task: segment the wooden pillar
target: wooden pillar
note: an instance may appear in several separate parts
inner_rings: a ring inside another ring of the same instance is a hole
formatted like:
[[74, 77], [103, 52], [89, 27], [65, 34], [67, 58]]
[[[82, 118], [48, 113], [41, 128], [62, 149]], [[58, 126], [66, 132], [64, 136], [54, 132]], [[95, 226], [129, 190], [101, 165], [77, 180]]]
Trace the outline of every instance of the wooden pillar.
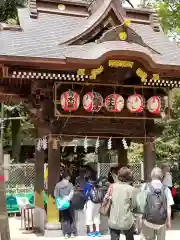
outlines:
[[153, 141], [149, 142], [146, 142], [144, 145], [144, 179], [145, 181], [149, 181], [151, 176], [150, 177], [151, 173], [151, 172], [155, 165], [156, 161], [155, 143], [155, 142]]
[[59, 213], [56, 207], [54, 196], [54, 189], [57, 182], [59, 181], [60, 177], [60, 146], [59, 141], [58, 141], [54, 138], [50, 138], [48, 144], [48, 194], [47, 213], [47, 219], [48, 223], [55, 223], [59, 222]]
[[42, 148], [39, 152], [36, 148], [35, 157], [35, 161], [36, 159], [35, 166], [36, 177], [35, 180], [35, 207], [38, 208], [44, 209], [44, 154], [45, 156], [44, 151]]

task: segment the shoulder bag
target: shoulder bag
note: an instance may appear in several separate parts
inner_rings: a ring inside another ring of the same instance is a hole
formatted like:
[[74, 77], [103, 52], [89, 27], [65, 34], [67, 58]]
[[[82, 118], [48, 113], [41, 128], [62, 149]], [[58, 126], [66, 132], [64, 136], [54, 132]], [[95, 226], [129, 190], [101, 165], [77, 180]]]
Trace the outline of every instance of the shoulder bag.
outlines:
[[113, 187], [112, 184], [108, 190], [108, 192], [104, 199], [102, 204], [99, 210], [99, 213], [104, 216], [109, 216], [110, 214], [111, 207], [112, 203], [112, 193]]

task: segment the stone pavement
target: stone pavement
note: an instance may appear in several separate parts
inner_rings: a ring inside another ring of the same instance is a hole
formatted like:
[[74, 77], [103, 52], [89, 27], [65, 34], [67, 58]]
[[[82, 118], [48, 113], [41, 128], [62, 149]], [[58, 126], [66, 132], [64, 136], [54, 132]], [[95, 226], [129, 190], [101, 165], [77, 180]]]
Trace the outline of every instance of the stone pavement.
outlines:
[[[20, 219], [15, 217], [9, 219], [11, 235], [11, 240], [52, 240], [52, 238], [46, 238], [42, 236], [31, 233], [24, 232], [20, 230], [19, 230], [21, 225], [20, 224]], [[173, 221], [173, 226], [171, 231], [167, 231], [167, 235], [166, 240], [179, 240], [180, 238], [180, 216], [179, 218], [175, 218], [177, 219]], [[110, 240], [110, 236], [107, 235], [100, 238], [97, 239], [100, 240], [98, 239], [104, 240]], [[87, 237], [78, 237], [74, 239], [77, 240], [87, 240]], [[140, 240], [140, 238], [139, 236], [135, 236], [135, 240]], [[120, 240], [125, 240], [125, 236], [122, 235]], [[98, 238], [90, 238], [88, 237], [89, 240], [95, 240]], [[60, 238], [56, 238], [54, 239], [58, 239], [60, 240]], [[62, 239], [64, 239], [63, 237]]]

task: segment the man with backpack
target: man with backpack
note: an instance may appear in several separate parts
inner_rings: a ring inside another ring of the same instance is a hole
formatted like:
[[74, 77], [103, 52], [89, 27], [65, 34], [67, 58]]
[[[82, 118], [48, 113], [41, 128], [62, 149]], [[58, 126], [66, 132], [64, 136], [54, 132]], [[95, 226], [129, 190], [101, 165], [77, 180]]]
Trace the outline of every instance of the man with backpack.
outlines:
[[[99, 211], [101, 204], [103, 200], [103, 193], [96, 181], [93, 181], [89, 179], [87, 184], [85, 186], [84, 191], [83, 191], [86, 198], [86, 201], [84, 209], [85, 210], [86, 220], [86, 224], [89, 228], [89, 231], [88, 236], [93, 237], [97, 236], [100, 237], [101, 235], [99, 227], [100, 227], [100, 215]], [[96, 228], [94, 232], [93, 226], [94, 224]]]
[[166, 225], [170, 230], [171, 228], [171, 207], [174, 203], [171, 192], [168, 187], [167, 187], [162, 184], [163, 174], [161, 169], [156, 167], [152, 170], [151, 175], [151, 179], [153, 180], [149, 183], [145, 183], [143, 187], [143, 191], [146, 191], [147, 196], [146, 197], [146, 203], [144, 208], [144, 212], [142, 218], [142, 237], [146, 240], [155, 240], [157, 236], [157, 240], [165, 240], [166, 232]]

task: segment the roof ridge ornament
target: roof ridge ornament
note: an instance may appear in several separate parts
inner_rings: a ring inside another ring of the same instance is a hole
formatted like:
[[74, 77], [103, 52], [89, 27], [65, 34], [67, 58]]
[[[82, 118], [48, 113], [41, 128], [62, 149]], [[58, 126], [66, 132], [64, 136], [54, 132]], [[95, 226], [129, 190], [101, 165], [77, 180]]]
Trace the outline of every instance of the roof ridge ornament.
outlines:
[[157, 13], [155, 12], [156, 13], [152, 13], [150, 17], [152, 27], [155, 32], [160, 32], [160, 28], [159, 17]]
[[30, 17], [33, 18], [37, 19], [38, 15], [37, 7], [36, 0], [29, 0], [29, 5]]

